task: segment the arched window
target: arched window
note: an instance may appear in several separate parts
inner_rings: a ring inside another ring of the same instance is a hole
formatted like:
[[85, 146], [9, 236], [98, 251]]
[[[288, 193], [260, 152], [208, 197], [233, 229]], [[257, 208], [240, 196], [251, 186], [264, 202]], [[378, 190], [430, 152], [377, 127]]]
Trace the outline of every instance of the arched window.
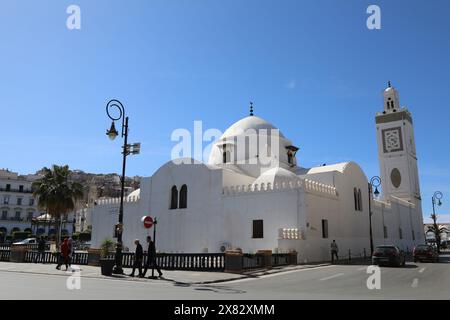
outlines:
[[361, 189], [358, 189], [358, 210], [360, 211], [364, 210], [362, 208], [362, 200]]
[[171, 189], [171, 196], [170, 209], [177, 209], [178, 207], [178, 191], [176, 186], [174, 184]]
[[227, 163], [230, 162], [231, 155], [230, 151], [227, 151], [224, 147], [223, 156], [223, 163]]
[[287, 154], [288, 158], [288, 163], [292, 165], [293, 163], [293, 155], [291, 150], [288, 150]]
[[354, 205], [355, 211], [358, 211], [358, 196], [356, 186], [354, 189]]
[[187, 208], [187, 185], [185, 184], [181, 186], [180, 193], [180, 203], [179, 208]]

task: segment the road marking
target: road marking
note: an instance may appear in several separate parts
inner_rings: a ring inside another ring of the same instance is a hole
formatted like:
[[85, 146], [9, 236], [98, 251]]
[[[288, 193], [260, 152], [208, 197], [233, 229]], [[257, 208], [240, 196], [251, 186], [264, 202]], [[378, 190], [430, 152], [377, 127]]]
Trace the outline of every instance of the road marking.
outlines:
[[360, 271], [365, 270], [368, 268], [366, 267], [361, 267], [356, 270]]
[[424, 267], [418, 271], [420, 272], [418, 273], [423, 273], [425, 271], [426, 267]]
[[412, 285], [411, 286], [411, 287], [416, 288], [418, 287], [418, 282], [419, 282], [418, 278], [415, 278], [413, 281]]
[[327, 277], [319, 279], [319, 281], [324, 281], [339, 277], [345, 274], [343, 273], [340, 273]]
[[228, 284], [244, 282], [257, 280], [258, 279], [264, 279], [273, 277], [278, 276], [294, 273], [302, 271], [313, 270], [318, 270], [320, 269], [333, 267], [333, 265], [325, 265], [327, 266], [313, 267], [309, 267], [292, 270], [286, 271], [276, 272], [271, 274], [258, 276], [249, 278], [239, 279], [223, 282]]

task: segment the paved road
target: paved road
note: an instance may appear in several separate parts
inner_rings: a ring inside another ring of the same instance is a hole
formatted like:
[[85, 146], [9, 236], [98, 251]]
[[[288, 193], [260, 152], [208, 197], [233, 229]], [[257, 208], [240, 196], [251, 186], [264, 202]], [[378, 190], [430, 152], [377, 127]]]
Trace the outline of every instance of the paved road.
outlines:
[[392, 299], [450, 299], [450, 256], [446, 256], [443, 263], [434, 264], [430, 263], [409, 263], [403, 268], [381, 267], [381, 289], [368, 290], [366, 283], [367, 279], [370, 275], [366, 273], [367, 266], [356, 265], [348, 266], [327, 266], [309, 269], [290, 271], [252, 279], [238, 280], [216, 284], [204, 285], [186, 284], [164, 281], [155, 281], [147, 282], [92, 278], [81, 278], [81, 290], [68, 290], [66, 286], [67, 276], [43, 275], [0, 271], [0, 299], [157, 299], [216, 299], [220, 300], [235, 299]]

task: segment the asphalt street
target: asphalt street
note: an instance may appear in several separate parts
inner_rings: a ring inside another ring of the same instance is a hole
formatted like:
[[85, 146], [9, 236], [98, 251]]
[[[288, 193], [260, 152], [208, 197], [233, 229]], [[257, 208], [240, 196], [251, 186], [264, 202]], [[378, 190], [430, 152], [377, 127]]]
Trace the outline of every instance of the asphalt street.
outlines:
[[442, 299], [450, 299], [450, 256], [444, 256], [441, 263], [409, 263], [404, 267], [380, 267], [380, 289], [368, 289], [367, 280], [372, 274], [367, 273], [367, 266], [361, 265], [336, 265], [290, 271], [259, 277], [231, 281], [214, 284], [186, 284], [179, 282], [157, 280], [144, 282], [134, 281], [125, 281], [120, 279], [80, 278], [80, 289], [68, 290], [67, 281], [74, 287], [78, 280], [68, 275], [47, 275], [27, 273], [0, 271], [0, 299], [144, 299], [193, 300], [264, 299], [268, 300], [285, 299]]

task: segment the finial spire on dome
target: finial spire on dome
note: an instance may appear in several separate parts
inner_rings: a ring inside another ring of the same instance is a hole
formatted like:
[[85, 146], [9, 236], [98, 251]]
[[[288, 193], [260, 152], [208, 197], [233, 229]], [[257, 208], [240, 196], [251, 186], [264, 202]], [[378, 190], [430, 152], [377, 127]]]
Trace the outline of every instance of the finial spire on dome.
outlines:
[[391, 85], [391, 82], [389, 80], [388, 82], [388, 86], [390, 89]]
[[251, 116], [255, 115], [253, 113], [253, 102], [250, 102], [250, 116]]

